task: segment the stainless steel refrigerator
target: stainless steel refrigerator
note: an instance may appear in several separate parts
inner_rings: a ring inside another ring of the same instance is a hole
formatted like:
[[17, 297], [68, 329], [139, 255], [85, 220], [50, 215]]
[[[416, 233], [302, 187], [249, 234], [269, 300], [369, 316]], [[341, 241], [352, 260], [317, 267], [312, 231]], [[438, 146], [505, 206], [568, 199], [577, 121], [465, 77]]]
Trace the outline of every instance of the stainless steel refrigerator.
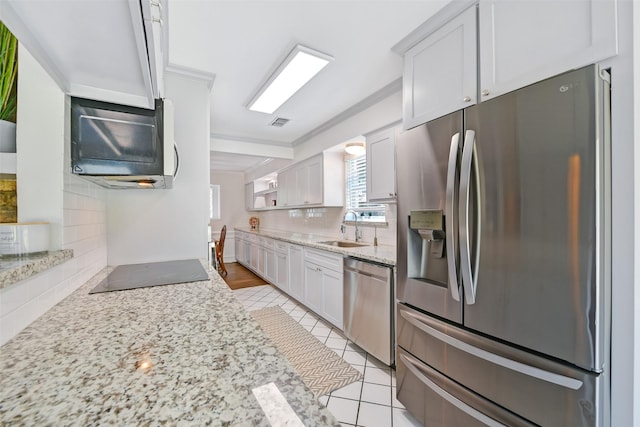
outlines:
[[428, 426], [521, 425], [570, 426], [609, 425], [610, 245], [609, 74], [594, 65], [557, 76], [438, 119], [402, 133], [397, 143], [398, 197], [397, 328], [397, 397], [415, 417]]

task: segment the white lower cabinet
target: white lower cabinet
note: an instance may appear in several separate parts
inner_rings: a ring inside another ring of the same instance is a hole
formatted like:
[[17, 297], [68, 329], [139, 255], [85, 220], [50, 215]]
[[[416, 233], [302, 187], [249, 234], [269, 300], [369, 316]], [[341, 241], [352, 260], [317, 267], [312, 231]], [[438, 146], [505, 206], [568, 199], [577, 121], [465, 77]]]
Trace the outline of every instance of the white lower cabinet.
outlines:
[[343, 329], [343, 259], [342, 255], [327, 251], [306, 247], [248, 233], [238, 232], [239, 236], [240, 255], [236, 260], [295, 299], [338, 328]]
[[343, 329], [343, 260], [342, 256], [328, 252], [309, 248], [305, 248], [304, 273], [305, 273], [304, 292], [304, 303], [318, 314], [339, 328]]
[[289, 278], [289, 262], [288, 245], [280, 242], [276, 242], [275, 245], [276, 270], [275, 275], [275, 285], [283, 291], [287, 293], [290, 293], [288, 276]]
[[276, 254], [274, 250], [269, 248], [265, 248], [265, 268], [264, 275], [267, 281], [276, 284]]
[[322, 299], [323, 277], [323, 273], [322, 268], [312, 263], [305, 261], [304, 264], [304, 301], [307, 306], [314, 311], [319, 314], [322, 312]]
[[244, 252], [242, 256], [243, 260], [243, 264], [248, 267], [250, 266], [251, 262], [251, 243], [248, 241], [243, 239], [242, 244], [242, 251]]
[[259, 261], [260, 249], [258, 245], [254, 242], [251, 242], [250, 251], [250, 268], [255, 271], [260, 271], [258, 270], [259, 266]]
[[235, 255], [236, 261], [242, 264], [244, 264], [244, 241], [240, 236], [238, 233], [235, 237]]
[[300, 302], [304, 302], [304, 276], [303, 253], [303, 247], [293, 244], [289, 246], [289, 287], [290, 291], [289, 294]]
[[342, 330], [343, 328], [343, 274], [342, 270], [339, 272], [327, 269], [323, 270], [323, 292], [322, 301], [323, 317]]
[[266, 250], [264, 247], [260, 246], [258, 248], [258, 253], [257, 272], [260, 276], [264, 277], [266, 276], [265, 269], [265, 260]]

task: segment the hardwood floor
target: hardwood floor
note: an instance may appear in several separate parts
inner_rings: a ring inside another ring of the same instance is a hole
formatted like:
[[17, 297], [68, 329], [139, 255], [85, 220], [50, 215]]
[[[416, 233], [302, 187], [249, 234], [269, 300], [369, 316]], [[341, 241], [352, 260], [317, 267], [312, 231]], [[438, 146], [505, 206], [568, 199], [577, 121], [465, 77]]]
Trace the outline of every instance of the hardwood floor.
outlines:
[[268, 284], [263, 279], [257, 276], [240, 264], [236, 262], [232, 263], [225, 263], [228, 274], [223, 277], [228, 286], [233, 290]]

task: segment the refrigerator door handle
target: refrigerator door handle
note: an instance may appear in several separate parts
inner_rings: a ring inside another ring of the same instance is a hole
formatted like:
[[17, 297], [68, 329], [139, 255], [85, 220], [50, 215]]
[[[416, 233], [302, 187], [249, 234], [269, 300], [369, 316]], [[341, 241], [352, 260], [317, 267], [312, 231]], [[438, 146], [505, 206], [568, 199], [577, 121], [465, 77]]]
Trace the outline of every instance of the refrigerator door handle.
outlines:
[[457, 199], [456, 188], [457, 169], [459, 146], [460, 133], [457, 133], [452, 136], [448, 163], [446, 187], [445, 214], [445, 245], [447, 252], [448, 282], [452, 298], [456, 301], [460, 301], [460, 294], [457, 267], [457, 235], [456, 231], [457, 217], [457, 207], [456, 203]]
[[[459, 204], [460, 267], [466, 303], [470, 305], [475, 303], [477, 287], [476, 274], [473, 270], [471, 260], [470, 214], [469, 216], [472, 173], [474, 170], [475, 189], [479, 205], [479, 183], [478, 160], [476, 145], [475, 131], [471, 130], [467, 130], [465, 134], [461, 166], [460, 181]], [[475, 242], [476, 248], [475, 253], [477, 259], [479, 252], [478, 250], [479, 245], [480, 227], [480, 208], [476, 209], [475, 227], [476, 237]], [[476, 259], [474, 263], [477, 269], [478, 263]]]
[[425, 385], [449, 403], [478, 421], [490, 427], [507, 427], [503, 424], [498, 422], [457, 398], [433, 382], [416, 367], [417, 362], [404, 354], [398, 353], [399, 356], [404, 363], [407, 369]]
[[563, 375], [541, 369], [534, 366], [516, 361], [482, 349], [448, 335], [432, 327], [421, 321], [420, 317], [403, 309], [399, 309], [399, 315], [412, 325], [422, 331], [438, 340], [459, 350], [494, 364], [516, 372], [570, 389], [577, 390], [581, 388], [584, 383], [580, 380]]

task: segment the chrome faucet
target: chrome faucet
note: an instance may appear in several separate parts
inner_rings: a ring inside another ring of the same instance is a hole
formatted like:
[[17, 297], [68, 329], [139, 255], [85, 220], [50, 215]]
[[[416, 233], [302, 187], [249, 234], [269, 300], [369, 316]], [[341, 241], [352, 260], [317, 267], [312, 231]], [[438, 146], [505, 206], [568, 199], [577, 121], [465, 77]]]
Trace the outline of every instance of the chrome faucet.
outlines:
[[353, 214], [355, 218], [355, 241], [358, 242], [362, 239], [361, 230], [359, 230], [358, 225], [358, 216], [357, 212], [351, 209], [350, 209], [346, 211], [343, 219], [343, 223], [347, 220], [346, 218], [349, 213]]

